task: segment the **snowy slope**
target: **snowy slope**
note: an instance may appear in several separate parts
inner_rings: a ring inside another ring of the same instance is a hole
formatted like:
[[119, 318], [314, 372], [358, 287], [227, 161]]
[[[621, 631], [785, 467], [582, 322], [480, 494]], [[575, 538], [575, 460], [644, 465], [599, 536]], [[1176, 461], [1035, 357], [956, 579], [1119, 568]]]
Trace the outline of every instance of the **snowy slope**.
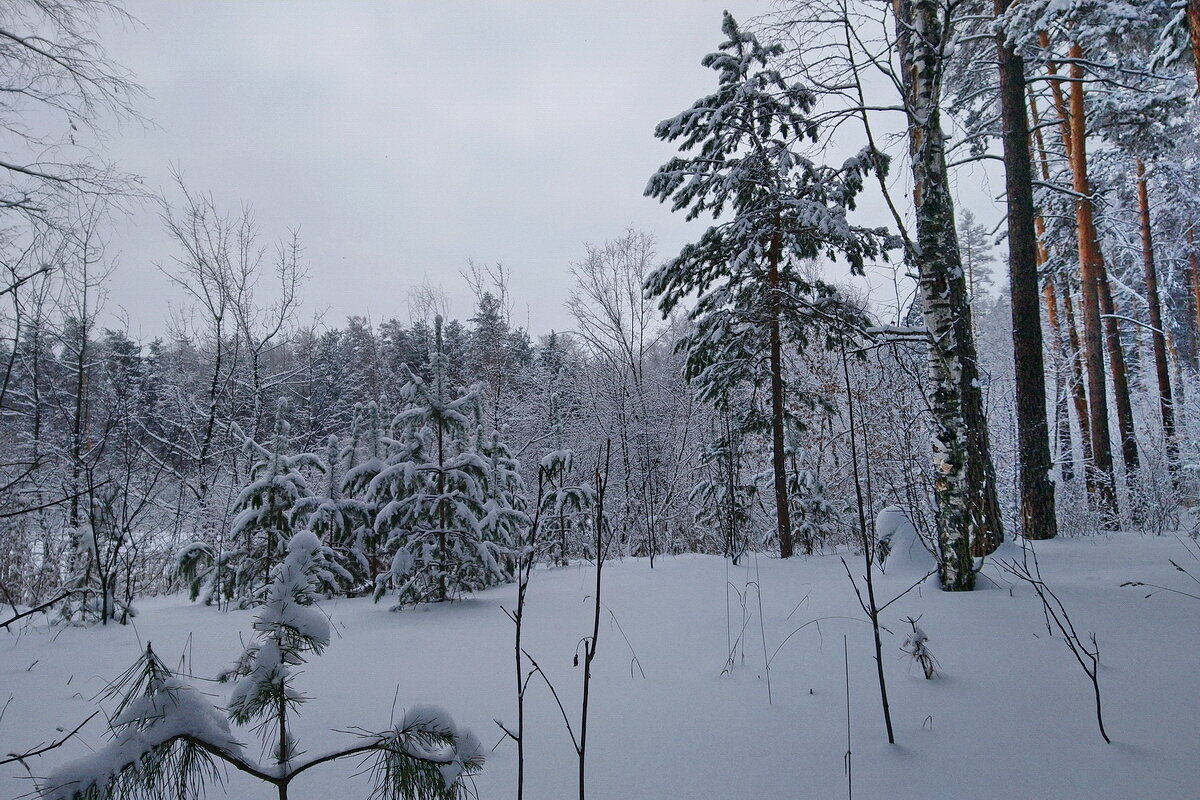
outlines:
[[[886, 744], [871, 656], [871, 637], [837, 557], [784, 561], [762, 557], [734, 569], [718, 558], [696, 557], [612, 563], [606, 571], [604, 619], [596, 664], [589, 752], [590, 798], [834, 798], [846, 796], [843, 634], [849, 643], [854, 796], [858, 798], [1059, 798], [1184, 800], [1200, 797], [1200, 601], [1118, 586], [1131, 579], [1188, 588], [1167, 559], [1191, 558], [1176, 539], [1122, 535], [1039, 543], [1041, 569], [1082, 631], [1097, 631], [1106, 721], [1115, 744], [1104, 746], [1095, 727], [1090, 684], [1061, 641], [1047, 636], [1040, 605], [1026, 585], [953, 595], [922, 587], [886, 610], [884, 651], [898, 744]], [[512, 604], [516, 589], [507, 585], [457, 604], [392, 613], [366, 599], [326, 602], [336, 633], [327, 653], [306, 665], [297, 685], [311, 697], [296, 728], [302, 748], [312, 753], [329, 747], [351, 726], [382, 728], [407, 705], [441, 704], [489, 747], [502, 739], [492, 719], [515, 720], [511, 627], [499, 607]], [[37, 627], [0, 638], [0, 752], [26, 748], [80, 722], [94, 708], [91, 698], [151, 641], [167, 663], [207, 678], [231, 663], [250, 634], [251, 612], [218, 613], [174, 597], [144, 602], [136, 626], [62, 630]], [[577, 641], [589, 630], [591, 566], [537, 571], [530, 588], [526, 645], [554, 680], [570, 712], [577, 713], [580, 671], [571, 664]], [[560, 716], [544, 686], [531, 687], [527, 797], [554, 799], [576, 796], [574, 755]], [[295, 799], [366, 796], [352, 764], [313, 771], [292, 788]], [[515, 749], [502, 741], [475, 782], [483, 799], [514, 797]], [[919, 617], [942, 673], [928, 682], [900, 650], [910, 616]], [[103, 725], [96, 718], [79, 739], [29, 764], [37, 776], [100, 743]], [[829, 618], [788, 638], [771, 661], [769, 706], [754, 582], [761, 582], [767, 654], [810, 619]], [[16, 798], [35, 788], [18, 764], [0, 768], [0, 798]], [[274, 794], [231, 774], [225, 788], [230, 798], [269, 798]], [[736, 639], [746, 619], [745, 632], [731, 671], [724, 674], [728, 637]], [[881, 581], [881, 593], [912, 582], [891, 574]], [[201, 688], [225, 698], [229, 687], [201, 682]], [[745, 618], [737, 593], [749, 598]], [[862, 560], [847, 558], [857, 576]]]

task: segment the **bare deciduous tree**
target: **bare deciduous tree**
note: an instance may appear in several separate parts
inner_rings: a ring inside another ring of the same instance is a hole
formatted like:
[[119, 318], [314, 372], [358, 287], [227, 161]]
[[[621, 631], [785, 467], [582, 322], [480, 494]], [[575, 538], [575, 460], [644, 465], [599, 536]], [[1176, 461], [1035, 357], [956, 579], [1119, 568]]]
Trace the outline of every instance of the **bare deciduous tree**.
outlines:
[[105, 161], [101, 150], [108, 124], [140, 119], [135, 107], [144, 92], [127, 70], [111, 59], [95, 33], [101, 22], [135, 23], [116, 0], [39, 0], [4, 4], [0, 9], [0, 93], [5, 98], [0, 107], [0, 208], [19, 212], [40, 222], [63, 222], [59, 215], [65, 200], [81, 195], [106, 196], [140, 194], [135, 180]]

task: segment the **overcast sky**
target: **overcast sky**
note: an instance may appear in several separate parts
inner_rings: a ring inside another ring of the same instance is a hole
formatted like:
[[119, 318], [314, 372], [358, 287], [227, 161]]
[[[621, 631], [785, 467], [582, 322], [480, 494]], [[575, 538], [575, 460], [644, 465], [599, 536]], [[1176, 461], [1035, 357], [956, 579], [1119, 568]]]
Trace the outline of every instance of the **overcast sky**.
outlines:
[[[235, 211], [243, 201], [254, 206], [266, 244], [298, 227], [310, 272], [305, 314], [326, 310], [325, 323], [338, 326], [348, 314], [406, 318], [408, 289], [426, 278], [445, 287], [457, 316], [470, 316], [470, 294], [459, 274], [471, 259], [510, 268], [516, 319], [536, 333], [571, 327], [563, 303], [570, 285], [569, 265], [583, 256], [585, 242], [603, 243], [630, 226], [656, 233], [663, 258], [703, 230], [641, 194], [651, 173], [675, 151], [652, 136], [654, 125], [715, 88], [715, 74], [698, 63], [720, 43], [723, 7], [743, 21], [767, 9], [767, 0], [504, 2], [172, 2], [129, 0], [126, 7], [142, 24], [102, 33], [112, 57], [130, 69], [150, 94], [141, 109], [155, 127], [125, 129], [115, 136], [110, 150], [123, 167], [145, 177], [149, 187], [174, 198], [169, 169], [177, 167], [194, 190], [211, 191], [218, 203]], [[121, 256], [109, 299], [109, 311], [125, 310], [134, 334], [147, 337], [163, 332], [168, 299], [178, 296], [153, 267], [175, 252], [149, 205], [119, 224], [112, 243]]]

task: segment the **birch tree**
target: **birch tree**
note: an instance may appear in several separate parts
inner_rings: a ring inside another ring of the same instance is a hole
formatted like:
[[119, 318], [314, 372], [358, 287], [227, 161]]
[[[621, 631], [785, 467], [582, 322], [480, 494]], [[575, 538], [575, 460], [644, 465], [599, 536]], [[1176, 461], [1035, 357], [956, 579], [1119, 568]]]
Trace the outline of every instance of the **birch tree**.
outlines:
[[937, 524], [940, 549], [939, 571], [943, 589], [970, 590], [975, 582], [972, 557], [976, 551], [988, 552], [1001, 542], [1003, 534], [980, 383], [969, 301], [955, 228], [954, 211], [941, 117], [941, 90], [952, 23], [950, 8], [934, 0], [899, 0], [895, 5], [896, 45], [906, 117], [916, 225], [915, 236], [908, 239], [910, 262], [917, 270], [925, 322], [929, 332], [929, 390], [935, 428], [933, 451], [936, 472]]

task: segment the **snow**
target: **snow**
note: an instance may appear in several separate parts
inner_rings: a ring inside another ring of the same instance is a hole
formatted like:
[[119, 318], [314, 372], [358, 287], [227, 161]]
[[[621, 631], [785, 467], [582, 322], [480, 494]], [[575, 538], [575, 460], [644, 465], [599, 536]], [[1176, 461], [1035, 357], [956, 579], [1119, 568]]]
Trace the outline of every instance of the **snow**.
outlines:
[[920, 536], [902, 507], [893, 505], [881, 509], [876, 518], [875, 529], [881, 552], [883, 573], [889, 578], [908, 579], [909, 583], [935, 570], [935, 561], [929, 547]]
[[[1200, 605], [1188, 598], [1119, 587], [1130, 579], [1184, 588], [1169, 561], [1195, 563], [1175, 538], [1120, 534], [1035, 543], [1042, 574], [1062, 599], [1080, 633], [1095, 630], [1101, 653], [1100, 683], [1112, 745], [1103, 745], [1095, 727], [1090, 685], [1060, 639], [1048, 637], [1039, 602], [1029, 587], [1007, 580], [990, 561], [984, 567], [1000, 589], [950, 594], [924, 584], [884, 611], [884, 658], [898, 744], [887, 746], [878, 700], [870, 633], [836, 555], [786, 561], [749, 554], [738, 568], [706, 555], [611, 563], [604, 572], [605, 607], [594, 674], [588, 753], [589, 796], [597, 800], [658, 797], [719, 798], [845, 797], [845, 696], [842, 636], [849, 644], [854, 789], [856, 797], [1093, 800], [1195, 800], [1200, 778], [1195, 752], [1200, 724]], [[506, 584], [459, 602], [393, 612], [364, 598], [322, 601], [336, 631], [324, 655], [311, 657], [294, 680], [309, 699], [295, 720], [295, 733], [313, 754], [344, 744], [355, 726], [384, 732], [417, 714], [456, 724], [426, 704], [446, 709], [478, 738], [488, 759], [475, 781], [481, 799], [515, 796], [515, 750], [492, 719], [515, 720], [511, 627], [500, 607], [513, 608], [516, 586]], [[134, 626], [30, 628], [0, 638], [0, 750], [17, 751], [62, 734], [93, 711], [93, 696], [137, 658], [148, 639], [172, 669], [200, 678], [213, 677], [236, 656], [252, 628], [253, 610], [221, 613], [178, 597], [147, 599]], [[572, 719], [578, 715], [581, 668], [571, 666], [578, 640], [589, 633], [594, 570], [587, 564], [536, 571], [529, 587], [524, 643], [552, 679]], [[534, 678], [527, 693], [527, 798], [555, 800], [576, 795], [576, 762], [560, 713], [544, 684]], [[354, 762], [313, 769], [290, 787], [293, 800], [359, 796], [366, 788]], [[103, 719], [97, 718], [67, 745], [29, 762], [34, 775], [45, 775], [103, 744]], [[904, 618], [919, 618], [940, 669], [930, 682], [900, 649], [913, 630]], [[275, 794], [231, 771], [224, 787], [213, 786], [207, 796], [266, 800]], [[822, 619], [790, 637], [770, 663], [773, 704], [768, 704], [754, 582], [761, 586], [767, 653], [810, 620]], [[19, 764], [0, 766], [0, 798], [15, 798], [33, 789]], [[726, 675], [727, 641], [742, 630], [743, 609], [727, 581], [749, 598], [743, 640]], [[234, 739], [254, 743], [253, 732], [235, 727]]]
[[[218, 744], [231, 753], [240, 754], [242, 747], [233, 737], [225, 717], [213, 707], [211, 701], [185, 682], [175, 678], [165, 680], [159, 693], [134, 700], [122, 713], [113, 719], [112, 725], [123, 729], [108, 747], [64, 764], [48, 776], [44, 783], [46, 800], [70, 800], [74, 794], [94, 783], [104, 786], [106, 776], [114, 775], [126, 766], [138, 762], [141, 756], [156, 746], [185, 734]], [[147, 728], [136, 724], [138, 720], [154, 720]]]
[[448, 788], [462, 775], [465, 763], [487, 755], [472, 732], [461, 729], [446, 711], [435, 706], [419, 705], [405, 710], [402, 720], [394, 729], [398, 736], [409, 730], [419, 730], [453, 735], [459, 743], [458, 749], [445, 746], [429, 746], [414, 742], [405, 742], [404, 751], [416, 757], [434, 760], [450, 760], [439, 769]]
[[298, 636], [315, 641], [322, 647], [328, 644], [331, 632], [328, 620], [315, 606], [298, 603], [295, 596], [299, 590], [311, 594], [314, 590], [311, 579], [306, 570], [311, 569], [310, 564], [321, 552], [323, 548], [318, 538], [310, 531], [301, 531], [293, 536], [288, 545], [288, 556], [279, 568], [281, 580], [275, 581], [268, 587], [265, 604], [259, 609], [259, 618], [254, 627], [258, 630], [272, 630], [278, 625], [284, 625], [295, 631]]

